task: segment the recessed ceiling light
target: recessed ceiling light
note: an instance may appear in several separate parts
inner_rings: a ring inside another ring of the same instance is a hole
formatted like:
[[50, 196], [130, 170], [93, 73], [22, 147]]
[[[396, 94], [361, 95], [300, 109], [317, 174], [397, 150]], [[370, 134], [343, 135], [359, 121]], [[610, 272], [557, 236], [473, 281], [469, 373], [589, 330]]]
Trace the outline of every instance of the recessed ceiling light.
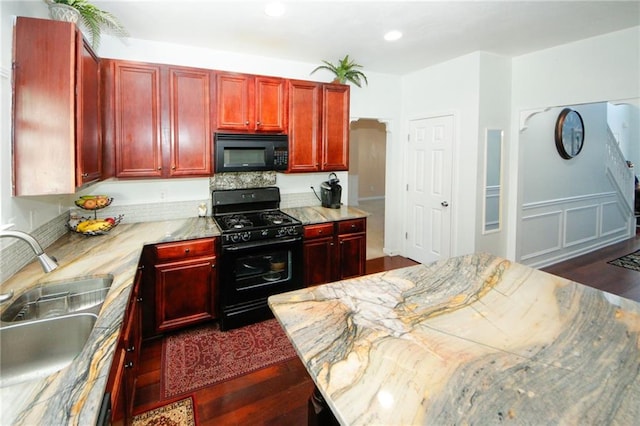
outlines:
[[399, 31], [395, 30], [387, 32], [384, 36], [384, 39], [387, 41], [394, 41], [398, 40], [402, 37], [402, 33]]
[[266, 15], [270, 16], [271, 17], [278, 17], [282, 16], [285, 12], [285, 7], [283, 3], [279, 2], [271, 2], [267, 4], [266, 5], [264, 11]]

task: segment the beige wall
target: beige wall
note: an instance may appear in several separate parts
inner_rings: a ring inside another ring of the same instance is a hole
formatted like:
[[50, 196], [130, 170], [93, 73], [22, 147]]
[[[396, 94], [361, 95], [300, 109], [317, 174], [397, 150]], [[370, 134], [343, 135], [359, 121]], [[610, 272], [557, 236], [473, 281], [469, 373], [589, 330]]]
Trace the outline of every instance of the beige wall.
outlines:
[[385, 193], [386, 136], [386, 125], [375, 120], [367, 119], [361, 119], [351, 123], [350, 146], [350, 158], [349, 175], [358, 175], [358, 194], [357, 198], [360, 199], [384, 197]]

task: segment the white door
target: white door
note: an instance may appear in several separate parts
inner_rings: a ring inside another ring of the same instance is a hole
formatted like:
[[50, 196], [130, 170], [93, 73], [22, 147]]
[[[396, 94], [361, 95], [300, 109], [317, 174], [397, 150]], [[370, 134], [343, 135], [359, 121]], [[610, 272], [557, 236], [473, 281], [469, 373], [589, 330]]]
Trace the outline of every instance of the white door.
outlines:
[[407, 257], [422, 263], [427, 263], [450, 257], [451, 237], [451, 199], [453, 128], [454, 116], [443, 116], [410, 121], [407, 203]]

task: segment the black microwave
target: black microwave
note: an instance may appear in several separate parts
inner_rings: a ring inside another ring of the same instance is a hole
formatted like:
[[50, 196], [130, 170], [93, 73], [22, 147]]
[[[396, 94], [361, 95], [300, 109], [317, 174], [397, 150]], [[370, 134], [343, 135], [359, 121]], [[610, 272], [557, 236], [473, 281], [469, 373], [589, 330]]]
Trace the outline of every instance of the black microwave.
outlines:
[[214, 164], [216, 173], [248, 171], [285, 171], [288, 167], [288, 135], [257, 134], [214, 133]]

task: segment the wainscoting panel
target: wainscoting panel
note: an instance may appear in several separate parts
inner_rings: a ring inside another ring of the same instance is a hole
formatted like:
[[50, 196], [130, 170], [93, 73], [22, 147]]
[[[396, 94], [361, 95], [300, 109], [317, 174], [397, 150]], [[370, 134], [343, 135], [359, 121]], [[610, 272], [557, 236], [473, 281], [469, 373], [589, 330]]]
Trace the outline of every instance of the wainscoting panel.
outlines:
[[522, 217], [518, 231], [518, 261], [533, 267], [543, 267], [580, 255], [625, 239], [631, 237], [633, 217], [629, 215], [616, 192], [603, 193], [524, 204], [522, 208]]
[[562, 247], [561, 240], [562, 221], [563, 211], [551, 211], [546, 213], [534, 214], [523, 218], [523, 232], [520, 234], [523, 253], [521, 260], [538, 257], [558, 250]]
[[589, 241], [594, 240], [598, 237], [599, 221], [598, 219], [599, 205], [589, 205], [576, 208], [569, 208], [565, 210], [564, 220], [565, 224], [564, 241], [564, 246], [568, 247]]
[[601, 235], [605, 236], [622, 232], [627, 231], [628, 222], [624, 211], [621, 207], [620, 203], [616, 202], [605, 202], [602, 206], [603, 217], [601, 225]]

